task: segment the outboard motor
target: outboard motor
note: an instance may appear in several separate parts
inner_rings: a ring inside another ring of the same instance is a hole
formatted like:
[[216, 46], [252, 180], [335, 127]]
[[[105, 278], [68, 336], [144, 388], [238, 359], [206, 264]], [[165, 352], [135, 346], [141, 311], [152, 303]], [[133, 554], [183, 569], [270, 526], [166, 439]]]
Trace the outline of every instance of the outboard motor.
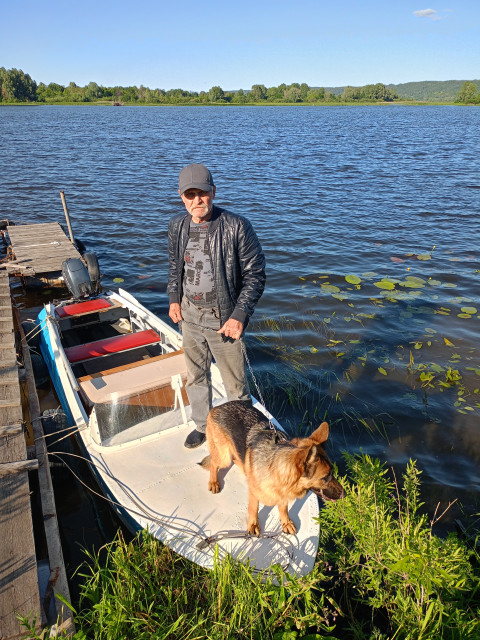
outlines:
[[92, 285], [87, 268], [80, 258], [70, 258], [62, 263], [62, 274], [66, 285], [74, 299], [86, 298], [92, 295]]
[[83, 254], [82, 259], [86, 265], [91, 283], [92, 289], [94, 294], [100, 293], [100, 280], [101, 276], [100, 271], [98, 260], [96, 254], [91, 252], [87, 252]]

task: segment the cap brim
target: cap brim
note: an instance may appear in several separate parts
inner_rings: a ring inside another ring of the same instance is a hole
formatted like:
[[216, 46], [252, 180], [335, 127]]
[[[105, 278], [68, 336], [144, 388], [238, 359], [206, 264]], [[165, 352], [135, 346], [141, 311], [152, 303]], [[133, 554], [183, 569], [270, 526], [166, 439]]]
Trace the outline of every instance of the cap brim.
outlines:
[[213, 185], [206, 183], [190, 183], [184, 186], [180, 189], [180, 193], [182, 196], [184, 192], [190, 189], [199, 189], [203, 191], [212, 191], [213, 189]]

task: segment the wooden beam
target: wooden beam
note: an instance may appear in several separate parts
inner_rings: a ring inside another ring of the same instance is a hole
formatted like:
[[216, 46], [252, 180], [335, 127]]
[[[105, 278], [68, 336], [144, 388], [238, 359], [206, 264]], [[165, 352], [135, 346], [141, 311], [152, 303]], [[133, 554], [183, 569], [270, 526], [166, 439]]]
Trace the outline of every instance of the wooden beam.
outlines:
[[[35, 441], [36, 454], [39, 464], [38, 475], [42, 509], [49, 561], [51, 578], [55, 594], [60, 594], [67, 602], [71, 601], [63, 556], [54, 495], [46, 446], [42, 426], [40, 406], [36, 390], [32, 364], [28, 345], [17, 308], [15, 308], [14, 313], [21, 340], [23, 363], [26, 370], [30, 412]], [[55, 595], [55, 603], [56, 609], [62, 629], [68, 635], [76, 633], [71, 610]]]
[[23, 425], [24, 424], [20, 423], [19, 424], [9, 425], [0, 427], [0, 437], [7, 436], [14, 436], [19, 434], [23, 432]]
[[0, 479], [9, 475], [14, 475], [21, 472], [30, 471], [38, 469], [39, 465], [38, 460], [23, 460], [21, 461], [0, 463]]

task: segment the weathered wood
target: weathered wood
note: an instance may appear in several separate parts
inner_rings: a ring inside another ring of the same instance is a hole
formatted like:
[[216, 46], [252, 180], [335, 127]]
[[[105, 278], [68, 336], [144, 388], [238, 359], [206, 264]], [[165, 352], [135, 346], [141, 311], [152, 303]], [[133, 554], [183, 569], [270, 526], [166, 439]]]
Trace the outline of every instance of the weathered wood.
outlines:
[[[10, 639], [24, 637], [25, 633], [17, 617], [17, 613], [27, 617], [33, 614], [38, 616], [37, 629], [40, 625], [41, 613], [30, 501], [30, 492], [27, 471], [23, 470], [11, 475], [0, 477], [0, 639]], [[20, 402], [19, 378], [12, 375], [16, 360], [12, 318], [10, 314], [10, 326], [1, 334], [2, 346], [1, 352], [13, 363], [6, 368], [4, 360], [0, 361], [0, 387], [3, 399], [17, 397], [18, 403], [8, 402], [9, 406], [0, 406], [0, 425], [11, 426], [21, 423], [23, 418]], [[0, 465], [5, 469], [12, 463], [26, 463], [26, 446], [23, 432], [21, 428], [17, 433], [0, 434]], [[9, 293], [9, 282], [8, 275], [3, 269], [0, 273], [0, 294], [3, 300]]]
[[39, 464], [37, 459], [33, 460], [27, 460], [12, 462], [0, 463], [0, 479], [10, 475], [14, 475], [26, 471], [32, 471], [38, 469]]
[[38, 224], [10, 226], [7, 228], [15, 258], [6, 263], [9, 273], [21, 272], [27, 275], [38, 275], [61, 271], [62, 262], [69, 258], [80, 258], [80, 254], [65, 234], [58, 223], [42, 223]]
[[9, 436], [16, 436], [23, 432], [23, 425], [24, 424], [20, 423], [14, 425], [0, 426], [0, 437]]
[[34, 434], [36, 455], [39, 463], [38, 476], [44, 525], [49, 559], [50, 573], [50, 581], [54, 590], [56, 611], [63, 630], [68, 635], [75, 633], [72, 611], [56, 596], [57, 593], [70, 603], [70, 595], [64, 562], [57, 517], [56, 507], [46, 446], [42, 427], [40, 406], [36, 390], [32, 365], [28, 345], [23, 328], [21, 325], [18, 310], [14, 309], [15, 316], [21, 339], [23, 362], [26, 372], [28, 394], [31, 419]]
[[63, 190], [61, 190], [60, 193], [61, 198], [64, 211], [68, 229], [70, 237], [71, 243], [75, 243], [74, 235], [72, 230], [70, 218], [67, 206], [66, 201], [65, 195]]

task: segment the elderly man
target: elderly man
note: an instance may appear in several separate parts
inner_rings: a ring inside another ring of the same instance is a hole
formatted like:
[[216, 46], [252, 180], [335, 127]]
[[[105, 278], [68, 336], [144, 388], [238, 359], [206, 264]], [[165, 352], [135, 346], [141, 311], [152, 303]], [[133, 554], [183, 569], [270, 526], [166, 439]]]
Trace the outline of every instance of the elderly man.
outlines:
[[214, 205], [215, 187], [210, 171], [202, 164], [192, 164], [183, 168], [179, 176], [179, 193], [187, 212], [173, 217], [169, 224], [169, 276], [167, 290], [170, 302], [169, 316], [176, 323], [182, 322], [183, 346], [187, 367], [187, 380], [186, 389], [196, 427], [185, 439], [186, 448], [195, 448], [205, 441], [206, 419], [212, 404], [210, 366], [213, 357], [219, 369], [229, 400], [250, 400], [241, 342], [243, 332], [264, 289], [265, 281], [265, 259], [258, 239], [249, 221]]

